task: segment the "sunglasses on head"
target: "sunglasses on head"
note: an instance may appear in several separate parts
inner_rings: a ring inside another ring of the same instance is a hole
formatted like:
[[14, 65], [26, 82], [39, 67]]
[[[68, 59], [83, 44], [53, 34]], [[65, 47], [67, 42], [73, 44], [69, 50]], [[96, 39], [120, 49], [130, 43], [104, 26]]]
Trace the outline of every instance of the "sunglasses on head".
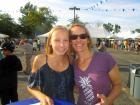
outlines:
[[73, 34], [71, 35], [70, 36], [70, 40], [74, 40], [78, 39], [78, 37], [81, 39], [85, 39], [89, 36], [87, 34], [83, 34], [75, 35], [77, 34]]

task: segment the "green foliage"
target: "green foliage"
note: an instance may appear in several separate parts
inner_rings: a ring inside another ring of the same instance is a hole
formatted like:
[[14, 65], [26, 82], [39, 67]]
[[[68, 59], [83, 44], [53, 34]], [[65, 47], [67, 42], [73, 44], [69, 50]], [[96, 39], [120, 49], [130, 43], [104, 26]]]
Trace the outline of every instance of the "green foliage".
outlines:
[[113, 25], [110, 23], [106, 24], [103, 24], [103, 26], [108, 32], [112, 32], [113, 30]]
[[18, 26], [19, 28], [18, 24], [16, 24], [9, 14], [3, 13], [5, 14], [0, 14], [0, 33], [6, 34], [10, 36], [11, 37], [19, 37], [18, 34], [19, 33]]
[[135, 29], [136, 32], [140, 33], [140, 29]]
[[19, 19], [20, 24], [18, 24], [15, 22], [14, 21], [9, 14], [1, 14], [0, 12], [0, 33], [6, 34], [10, 36], [11, 37], [22, 37], [20, 36], [30, 38], [35, 37], [35, 34], [39, 33], [42, 34], [40, 33], [45, 33], [49, 31], [55, 23], [57, 21], [57, 17], [52, 15], [51, 10], [48, 9], [50, 8], [43, 7], [39, 8], [36, 6], [35, 6], [29, 2], [24, 6], [20, 8], [20, 12], [22, 13], [22, 17], [20, 18]]
[[103, 24], [103, 26], [107, 31], [111, 33], [112, 31], [113, 34], [116, 33], [120, 32], [121, 27], [117, 24], [115, 24], [115, 26], [110, 23], [106, 24]]
[[20, 18], [19, 19], [22, 29], [22, 33], [25, 35], [27, 36], [25, 37], [35, 37], [35, 34], [38, 33], [44, 33], [49, 31], [55, 23], [57, 21], [57, 17], [52, 15], [51, 10], [50, 12], [49, 8], [44, 7], [38, 8], [29, 2], [26, 4], [25, 5], [25, 6], [20, 8], [20, 12], [22, 13], [22, 17]]
[[114, 33], [119, 33], [121, 28], [118, 24], [115, 24], [114, 31]]

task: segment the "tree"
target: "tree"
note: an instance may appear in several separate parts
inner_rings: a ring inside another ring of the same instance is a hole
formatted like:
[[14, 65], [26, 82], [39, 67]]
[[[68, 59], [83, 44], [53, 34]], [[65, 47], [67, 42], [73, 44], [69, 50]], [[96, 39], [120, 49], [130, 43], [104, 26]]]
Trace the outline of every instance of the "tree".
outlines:
[[136, 32], [140, 33], [140, 29], [135, 29]]
[[112, 32], [113, 30], [113, 25], [110, 23], [106, 24], [103, 24], [103, 26], [108, 32]]
[[114, 31], [113, 33], [117, 33], [120, 32], [121, 27], [117, 24], [115, 24]]
[[51, 10], [49, 8], [43, 7], [37, 8], [39, 7], [35, 6], [29, 2], [26, 4], [25, 5], [25, 6], [20, 8], [20, 12], [22, 13], [22, 17], [20, 18], [19, 19], [22, 29], [22, 33], [25, 35], [27, 36], [25, 37], [35, 37], [36, 34], [40, 33], [44, 33], [49, 31], [55, 23], [57, 21], [57, 17], [52, 15]]
[[106, 24], [103, 24], [103, 26], [110, 34], [112, 31], [113, 34], [116, 33], [120, 32], [121, 27], [117, 24], [115, 24], [115, 26], [110, 23]]
[[13, 18], [11, 18], [11, 16], [9, 14], [5, 13], [4, 14], [0, 14], [0, 33], [6, 34], [10, 36], [11, 37], [19, 37], [18, 34], [19, 36], [19, 31], [18, 28], [19, 30], [19, 25], [15, 23]]

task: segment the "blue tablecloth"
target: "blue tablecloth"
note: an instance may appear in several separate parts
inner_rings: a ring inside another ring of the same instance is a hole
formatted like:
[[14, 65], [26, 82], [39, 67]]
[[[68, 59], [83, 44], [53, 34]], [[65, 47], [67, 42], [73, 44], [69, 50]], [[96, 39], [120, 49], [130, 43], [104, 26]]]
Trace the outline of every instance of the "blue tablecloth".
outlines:
[[[9, 105], [27, 105], [34, 104], [39, 102], [39, 100], [32, 98], [34, 99], [28, 99], [16, 102], [8, 104]], [[54, 99], [53, 102], [54, 100], [54, 105], [75, 105], [75, 104], [67, 102], [62, 100]]]

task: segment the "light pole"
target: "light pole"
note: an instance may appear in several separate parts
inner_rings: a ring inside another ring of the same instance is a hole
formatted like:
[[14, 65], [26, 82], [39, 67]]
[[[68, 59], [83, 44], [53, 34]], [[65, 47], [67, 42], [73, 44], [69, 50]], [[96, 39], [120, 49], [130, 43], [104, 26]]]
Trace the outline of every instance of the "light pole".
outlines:
[[71, 8], [69, 8], [69, 10], [73, 10], [74, 12], [74, 23], [76, 18], [75, 12], [76, 10], [80, 10], [80, 8], [78, 8], [75, 6]]

